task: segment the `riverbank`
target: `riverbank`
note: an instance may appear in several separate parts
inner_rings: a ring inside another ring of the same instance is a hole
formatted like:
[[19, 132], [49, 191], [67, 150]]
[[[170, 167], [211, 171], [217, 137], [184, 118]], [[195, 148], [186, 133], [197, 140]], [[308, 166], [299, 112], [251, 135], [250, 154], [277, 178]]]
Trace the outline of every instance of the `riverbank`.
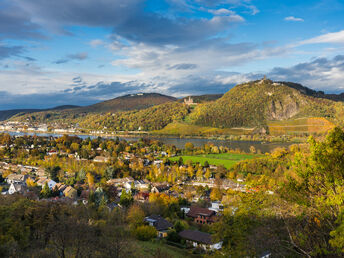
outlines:
[[[118, 137], [121, 139], [129, 141], [136, 141], [142, 138], [148, 138], [152, 140], [157, 140], [162, 142], [165, 144], [173, 145], [179, 148], [184, 148], [186, 143], [191, 142], [196, 147], [200, 147], [206, 144], [212, 144], [219, 147], [222, 146], [227, 147], [233, 149], [237, 149], [244, 152], [250, 152], [251, 145], [258, 151], [262, 153], [270, 152], [279, 147], [284, 147], [286, 148], [295, 143], [293, 142], [270, 142], [258, 141], [250, 140], [252, 141], [221, 139], [217, 138], [183, 137], [184, 138], [171, 136], [167, 137], [159, 135], [159, 136], [147, 134], [143, 135], [131, 135], [127, 134], [117, 135], [108, 134], [96, 135], [92, 135], [84, 133], [68, 133], [72, 136], [77, 136], [83, 139], [90, 137], [92, 139], [99, 137], [104, 138], [114, 138]], [[31, 135], [31, 136], [35, 135], [45, 137], [60, 137], [64, 134], [60, 134], [45, 132], [35, 132], [13, 131], [1, 131], [4, 133], [8, 133], [14, 136]]]

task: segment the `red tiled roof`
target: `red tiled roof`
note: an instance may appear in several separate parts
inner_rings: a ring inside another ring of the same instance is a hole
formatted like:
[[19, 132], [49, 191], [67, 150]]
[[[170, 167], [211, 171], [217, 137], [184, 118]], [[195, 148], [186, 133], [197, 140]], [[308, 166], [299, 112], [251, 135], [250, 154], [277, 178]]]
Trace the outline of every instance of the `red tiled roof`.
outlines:
[[196, 207], [197, 206], [192, 206], [191, 208], [190, 206], [190, 211], [186, 214], [187, 216], [195, 218], [199, 216], [199, 215], [203, 216], [210, 217], [216, 214], [215, 213], [215, 212], [206, 208]]

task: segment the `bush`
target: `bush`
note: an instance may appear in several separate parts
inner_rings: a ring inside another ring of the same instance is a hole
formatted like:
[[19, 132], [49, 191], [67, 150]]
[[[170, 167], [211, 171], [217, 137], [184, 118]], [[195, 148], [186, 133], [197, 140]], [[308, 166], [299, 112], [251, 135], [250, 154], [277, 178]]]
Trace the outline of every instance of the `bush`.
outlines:
[[157, 236], [157, 232], [155, 228], [151, 226], [143, 225], [144, 226], [139, 226], [135, 231], [135, 235], [138, 240], [147, 241], [152, 239], [156, 237]]

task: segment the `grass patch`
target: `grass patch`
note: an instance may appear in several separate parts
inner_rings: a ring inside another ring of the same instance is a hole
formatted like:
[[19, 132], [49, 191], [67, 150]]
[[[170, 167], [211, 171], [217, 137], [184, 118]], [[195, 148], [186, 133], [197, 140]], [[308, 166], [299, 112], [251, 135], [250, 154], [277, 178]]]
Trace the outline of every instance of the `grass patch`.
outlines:
[[232, 167], [233, 165], [242, 160], [251, 159], [258, 157], [260, 157], [263, 155], [253, 154], [239, 154], [223, 153], [221, 154], [208, 154], [204, 155], [186, 156], [188, 155], [182, 156], [178, 156], [170, 158], [171, 161], [178, 161], [180, 157], [182, 157], [184, 162], [190, 160], [194, 163], [199, 163], [204, 166], [205, 161], [212, 165], [222, 165], [228, 169]]
[[158, 241], [137, 241], [137, 245], [138, 249], [137, 252], [142, 255], [142, 257], [150, 258], [151, 257], [156, 257], [160, 254], [164, 255], [164, 254], [168, 255], [167, 257], [179, 258], [182, 257], [198, 257], [189, 253], [187, 249], [183, 249], [169, 245], [163, 243]]

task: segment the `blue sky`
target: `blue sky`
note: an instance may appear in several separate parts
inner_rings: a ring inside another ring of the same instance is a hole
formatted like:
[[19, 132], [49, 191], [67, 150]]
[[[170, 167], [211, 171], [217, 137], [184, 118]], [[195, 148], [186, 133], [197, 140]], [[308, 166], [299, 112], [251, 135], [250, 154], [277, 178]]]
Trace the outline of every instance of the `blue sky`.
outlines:
[[50, 107], [67, 104], [86, 105], [133, 92], [157, 92], [178, 97], [193, 94], [224, 93], [238, 83], [259, 78], [266, 74], [270, 79], [297, 82], [311, 88], [332, 93], [344, 92], [344, 2], [337, 0], [302, 1], [280, 0], [149, 0], [61, 0], [57, 1], [35, 0], [0, 0], [0, 109]]

